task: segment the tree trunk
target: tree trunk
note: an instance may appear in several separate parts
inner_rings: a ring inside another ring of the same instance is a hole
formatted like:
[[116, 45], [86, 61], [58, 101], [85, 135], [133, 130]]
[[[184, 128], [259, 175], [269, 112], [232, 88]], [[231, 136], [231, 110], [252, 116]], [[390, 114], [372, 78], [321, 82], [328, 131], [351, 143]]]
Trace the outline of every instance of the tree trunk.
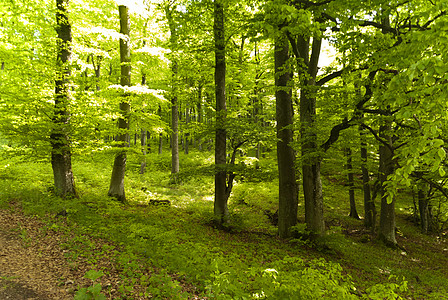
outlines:
[[140, 174], [144, 174], [146, 171], [146, 166], [147, 164], [146, 160], [147, 148], [147, 131], [143, 129], [141, 131], [141, 142], [142, 154], [142, 158], [140, 170]]
[[379, 176], [381, 187], [381, 206], [379, 230], [379, 237], [386, 245], [394, 247], [398, 244], [395, 237], [395, 198], [389, 200], [385, 192], [385, 185], [388, 176], [393, 174], [394, 170], [393, 153], [393, 148], [391, 133], [391, 126], [390, 121], [386, 121], [385, 125], [380, 126], [380, 138], [387, 144], [380, 143], [379, 152]]
[[280, 238], [287, 238], [291, 236], [291, 227], [297, 224], [298, 197], [297, 190], [297, 185], [295, 175], [295, 157], [294, 152], [290, 144], [293, 140], [293, 131], [291, 128], [293, 124], [293, 108], [292, 103], [291, 80], [292, 74], [288, 67], [289, 51], [289, 45], [285, 37], [277, 37], [275, 43], [275, 83], [276, 89], [275, 93], [276, 101], [277, 143], [277, 156], [279, 175], [279, 199], [278, 222], [278, 230]]
[[57, 71], [55, 83], [55, 100], [53, 122], [54, 127], [50, 136], [50, 142], [52, 147], [51, 156], [51, 162], [53, 171], [54, 179], [55, 192], [58, 196], [65, 197], [69, 196], [74, 197], [78, 197], [75, 187], [74, 178], [71, 162], [71, 154], [69, 138], [67, 134], [70, 115], [68, 110], [68, 106], [70, 102], [69, 89], [69, 85], [71, 73], [70, 69], [71, 51], [71, 43], [72, 39], [71, 32], [71, 27], [67, 13], [68, 0], [57, 0], [57, 9], [56, 16], [57, 24], [56, 31], [58, 36], [57, 43], [58, 48], [57, 59]]
[[371, 229], [374, 233], [376, 222], [376, 209], [375, 205], [374, 200], [371, 196], [370, 176], [367, 167], [367, 161], [368, 157], [367, 150], [367, 145], [364, 140], [364, 133], [362, 128], [360, 126], [361, 148], [360, 150], [361, 154], [361, 166], [363, 186], [364, 204], [364, 226]]
[[227, 110], [226, 105], [225, 79], [226, 73], [225, 35], [224, 28], [224, 13], [223, 0], [214, 0], [214, 30], [215, 52], [215, 87], [216, 105], [215, 160], [215, 189], [214, 212], [215, 220], [220, 226], [228, 221], [228, 213], [227, 201], [228, 199], [226, 191], [227, 187], [226, 179], [227, 175], [226, 168], [226, 128], [225, 123]]
[[[185, 154], [189, 154], [189, 136], [190, 134], [188, 132], [184, 134], [185, 142], [184, 148], [184, 152]], [[190, 122], [190, 117], [189, 106], [187, 102], [186, 106], [185, 119], [185, 124], [188, 129], [188, 125]]]
[[[198, 124], [202, 124], [203, 123], [202, 100], [202, 85], [199, 85], [198, 92], [197, 114], [197, 120]], [[201, 136], [198, 136], [197, 138], [198, 150], [201, 151], [203, 150], [202, 140]]]
[[[323, 215], [323, 201], [322, 186], [320, 174], [320, 158], [318, 154], [314, 121], [316, 114], [316, 99], [314, 95], [315, 81], [317, 73], [317, 67], [322, 40], [319, 38], [313, 38], [311, 58], [309, 58], [309, 42], [300, 37], [298, 45], [302, 54], [302, 60], [308, 68], [306, 72], [302, 71], [301, 78], [300, 111], [302, 150], [302, 163], [303, 189], [305, 201], [305, 219], [308, 229], [314, 234], [319, 235], [325, 231], [325, 225]], [[303, 69], [302, 63], [299, 68]]]
[[432, 225], [432, 221], [431, 208], [428, 197], [427, 184], [425, 183], [419, 183], [418, 187], [418, 208], [420, 216], [420, 221], [422, 232], [426, 234], [427, 233], [432, 230], [433, 230]]
[[347, 147], [345, 151], [347, 162], [346, 166], [348, 174], [347, 172], [349, 192], [350, 214], [348, 215], [351, 217], [359, 220], [360, 218], [357, 211], [356, 207], [354, 185], [354, 178], [352, 160], [352, 152], [351, 148]]
[[[129, 146], [129, 123], [130, 105], [125, 98], [125, 94], [122, 101], [119, 106], [121, 112], [121, 116], [118, 120], [118, 128], [121, 130], [116, 140], [120, 143], [119, 147], [124, 148], [116, 154], [113, 167], [110, 186], [108, 195], [115, 198], [119, 201], [124, 202], [126, 201], [124, 186], [124, 179], [126, 166], [127, 152], [125, 148]], [[131, 65], [129, 33], [130, 29], [129, 12], [127, 6], [119, 5], [120, 31], [126, 38], [120, 38], [120, 51], [121, 71], [120, 84], [123, 86], [130, 86], [131, 80]]]
[[163, 138], [162, 134], [159, 134], [158, 145], [158, 154], [162, 154], [163, 148]]
[[179, 139], [178, 122], [179, 118], [178, 117], [178, 113], [177, 96], [172, 97], [172, 108], [171, 112], [172, 120], [172, 126], [171, 145], [172, 157], [171, 170], [171, 174], [174, 176], [179, 173]]
[[[171, 143], [172, 158], [171, 171], [171, 178], [172, 182], [176, 183], [178, 179], [179, 167], [179, 112], [177, 90], [178, 64], [174, 54], [171, 59], [171, 69], [172, 73], [171, 88], [172, 95], [171, 96], [171, 124], [172, 128]], [[176, 8], [173, 7], [166, 7], [166, 15], [168, 22], [170, 30], [170, 47], [172, 52], [174, 52], [177, 45], [177, 35], [176, 31], [177, 29], [172, 16], [172, 10]]]

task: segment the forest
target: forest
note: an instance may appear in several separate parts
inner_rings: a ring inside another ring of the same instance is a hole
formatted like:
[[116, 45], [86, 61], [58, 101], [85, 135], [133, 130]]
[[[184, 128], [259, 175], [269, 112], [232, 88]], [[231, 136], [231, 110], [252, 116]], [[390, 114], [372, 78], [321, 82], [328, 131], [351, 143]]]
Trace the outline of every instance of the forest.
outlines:
[[448, 299], [448, 168], [446, 143], [448, 136], [448, 0], [78, 0], [0, 0], [0, 298], [29, 299]]

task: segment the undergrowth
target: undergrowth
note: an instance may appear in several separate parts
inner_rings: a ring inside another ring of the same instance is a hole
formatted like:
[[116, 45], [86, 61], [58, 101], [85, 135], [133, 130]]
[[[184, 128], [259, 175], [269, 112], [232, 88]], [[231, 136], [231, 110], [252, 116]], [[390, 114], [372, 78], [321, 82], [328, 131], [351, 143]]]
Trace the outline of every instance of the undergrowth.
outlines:
[[[75, 266], [79, 260], [87, 261], [96, 275], [109, 273], [107, 269], [101, 267], [101, 259], [112, 260], [120, 275], [119, 291], [123, 299], [145, 297], [159, 299], [187, 299], [196, 296], [214, 299], [396, 299], [408, 297], [437, 298], [447, 291], [446, 274], [431, 270], [420, 271], [412, 262], [428, 254], [427, 250], [405, 253], [388, 249], [371, 239], [368, 233], [362, 231], [361, 222], [340, 217], [340, 211], [346, 210], [345, 187], [333, 187], [327, 195], [326, 200], [332, 225], [325, 236], [312, 242], [306, 239], [280, 240], [275, 236], [276, 230], [264, 212], [274, 212], [277, 207], [276, 184], [271, 175], [275, 173], [275, 165], [261, 164], [261, 171], [266, 181], [255, 181], [257, 168], [238, 176], [230, 202], [232, 221], [229, 232], [212, 227], [213, 197], [212, 157], [204, 151], [181, 156], [180, 184], [171, 184], [169, 178], [169, 154], [152, 154], [148, 159], [147, 173], [139, 175], [139, 156], [130, 154], [125, 182], [128, 203], [124, 205], [106, 197], [113, 158], [111, 153], [98, 153], [75, 159], [73, 167], [80, 199], [61, 199], [53, 195], [51, 169], [47, 162], [24, 162], [17, 160], [2, 160], [0, 164], [0, 204], [4, 209], [9, 201], [19, 201], [26, 213], [40, 216], [46, 223], [47, 229], [63, 232], [67, 239], [60, 245], [66, 252], [66, 259]], [[108, 287], [99, 287], [94, 275], [92, 286], [80, 288], [77, 295], [108, 295]], [[171, 206], [148, 205], [150, 199], [170, 200]], [[431, 253], [433, 259], [440, 259], [440, 253]], [[347, 234], [348, 230], [359, 231], [359, 235]], [[303, 233], [304, 227], [299, 224], [296, 231]], [[109, 241], [99, 246], [97, 240]], [[60, 213], [64, 218], [54, 216]]]

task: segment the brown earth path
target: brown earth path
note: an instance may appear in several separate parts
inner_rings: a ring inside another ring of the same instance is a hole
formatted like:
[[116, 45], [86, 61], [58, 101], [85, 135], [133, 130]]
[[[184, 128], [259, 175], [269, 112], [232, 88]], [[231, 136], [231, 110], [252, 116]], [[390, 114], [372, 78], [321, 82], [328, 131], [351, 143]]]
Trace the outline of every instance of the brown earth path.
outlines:
[[73, 299], [73, 286], [74, 281], [70, 279], [70, 269], [59, 246], [60, 237], [53, 231], [42, 232], [42, 226], [36, 218], [24, 216], [19, 210], [13, 208], [10, 210], [0, 210], [0, 299], [10, 299], [14, 300], [29, 299], [56, 299], [60, 300], [69, 299]]

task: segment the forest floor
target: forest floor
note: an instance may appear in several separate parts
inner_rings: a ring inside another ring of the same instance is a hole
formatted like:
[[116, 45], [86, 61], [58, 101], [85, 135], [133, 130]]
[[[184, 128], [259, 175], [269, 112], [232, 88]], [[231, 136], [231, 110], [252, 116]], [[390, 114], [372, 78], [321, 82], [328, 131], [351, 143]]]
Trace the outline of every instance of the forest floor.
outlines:
[[37, 219], [32, 217], [26, 217], [17, 208], [9, 211], [0, 209], [0, 299], [12, 299], [16, 300], [27, 299], [72, 299], [68, 292], [68, 283], [60, 283], [60, 278], [69, 274], [69, 269], [65, 261], [60, 252], [58, 242], [60, 238], [56, 232], [43, 236], [38, 232], [41, 225]]
[[[80, 199], [62, 199], [51, 194], [52, 174], [48, 163], [21, 164], [9, 162], [0, 168], [0, 299], [95, 299], [93, 292], [101, 299], [243, 299], [252, 299], [262, 292], [273, 295], [266, 299], [279, 299], [277, 292], [303, 293], [305, 299], [322, 299], [315, 291], [324, 291], [327, 299], [448, 299], [448, 232], [423, 235], [412, 216], [412, 196], [405, 194], [397, 201], [397, 239], [401, 249], [388, 249], [363, 227], [362, 221], [347, 217], [348, 210], [347, 189], [342, 180], [336, 181], [325, 177], [327, 233], [315, 242], [300, 238], [305, 236], [303, 198], [299, 202], [299, 223], [296, 228], [299, 237], [288, 241], [279, 240], [267, 212], [275, 212], [278, 200], [275, 173], [265, 166], [265, 173], [254, 175], [234, 186], [229, 206], [232, 212], [232, 227], [225, 231], [213, 227], [213, 178], [207, 173], [201, 176], [195, 172], [204, 161], [210, 161], [205, 154], [198, 153], [184, 158], [192, 172], [184, 174], [182, 184], [175, 185], [169, 184], [169, 156], [154, 156], [151, 172], [143, 176], [139, 174], [140, 163], [130, 164], [127, 180], [129, 204], [124, 205], [107, 197], [110, 157], [100, 153], [94, 160], [82, 160], [75, 164]], [[170, 207], [149, 205], [148, 199], [171, 200]], [[248, 181], [255, 176], [264, 176], [262, 181]], [[363, 212], [362, 199], [358, 198], [359, 212]], [[277, 272], [277, 277], [269, 277], [267, 272]], [[340, 290], [346, 297], [335, 297]], [[156, 171], [166, 165], [166, 170]]]
[[[61, 227], [56, 230], [49, 230], [41, 217], [25, 215], [19, 203], [10, 202], [7, 209], [0, 209], [0, 299], [23, 300], [47, 300], [51, 299], [60, 300], [73, 299], [78, 291], [82, 288], [86, 289], [93, 286], [92, 282], [84, 275], [91, 269], [90, 262], [78, 258], [75, 263], [70, 261], [67, 254], [70, 250], [64, 250], [63, 244], [67, 241], [68, 236], [74, 237], [72, 232], [61, 233]], [[110, 271], [98, 281], [102, 287], [107, 288], [107, 299], [121, 299], [119, 290], [120, 276], [108, 255], [100, 255], [100, 260], [95, 262], [97, 266]], [[133, 288], [137, 294], [141, 287], [136, 283]], [[149, 299], [141, 293], [141, 297], [135, 297], [131, 299]], [[109, 243], [106, 241], [97, 241], [103, 246]], [[149, 277], [151, 270], [146, 270]], [[185, 286], [186, 291], [192, 287]], [[189, 299], [200, 299], [195, 296]], [[84, 299], [94, 299], [90, 296]]]

